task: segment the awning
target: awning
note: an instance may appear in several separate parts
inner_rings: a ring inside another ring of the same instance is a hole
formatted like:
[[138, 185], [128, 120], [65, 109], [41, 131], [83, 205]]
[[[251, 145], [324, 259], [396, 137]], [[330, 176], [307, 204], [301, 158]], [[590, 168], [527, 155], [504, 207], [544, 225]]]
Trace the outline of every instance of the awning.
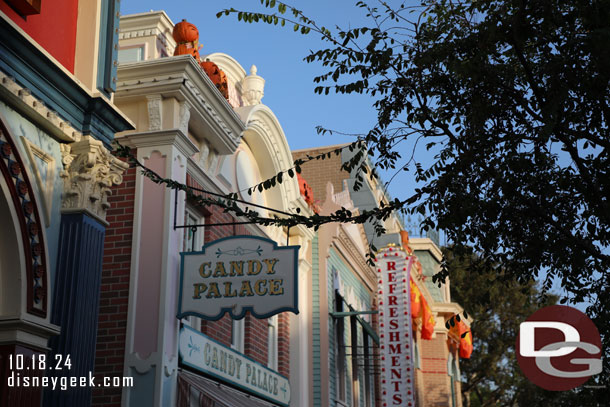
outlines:
[[276, 405], [230, 387], [208, 378], [194, 374], [184, 370], [180, 370], [178, 377], [178, 396], [177, 407], [275, 407]]

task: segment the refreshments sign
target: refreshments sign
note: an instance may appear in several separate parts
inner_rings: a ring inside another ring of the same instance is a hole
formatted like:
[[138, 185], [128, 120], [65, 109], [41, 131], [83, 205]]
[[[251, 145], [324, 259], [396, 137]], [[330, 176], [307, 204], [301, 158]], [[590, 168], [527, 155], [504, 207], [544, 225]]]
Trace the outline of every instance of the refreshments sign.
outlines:
[[282, 406], [288, 406], [290, 401], [290, 385], [287, 378], [236, 351], [221, 344], [188, 326], [183, 326], [180, 331], [179, 352], [180, 360], [182, 364], [217, 378], [227, 383], [240, 388], [247, 392], [267, 399]]
[[297, 280], [298, 246], [288, 246], [278, 247], [274, 241], [264, 238], [252, 236], [235, 236], [217, 240], [205, 245], [200, 252], [181, 252], [181, 279], [179, 299], [178, 318], [192, 315], [208, 320], [218, 320], [226, 311], [235, 319], [241, 319], [248, 310], [257, 318], [267, 318], [278, 313], [286, 311], [298, 313]]
[[415, 378], [412, 351], [412, 325], [410, 301], [410, 270], [413, 262], [413, 258], [397, 247], [386, 247], [377, 253], [375, 263], [379, 278], [378, 291], [380, 343], [382, 360], [382, 394], [384, 406], [415, 406], [414, 382]]

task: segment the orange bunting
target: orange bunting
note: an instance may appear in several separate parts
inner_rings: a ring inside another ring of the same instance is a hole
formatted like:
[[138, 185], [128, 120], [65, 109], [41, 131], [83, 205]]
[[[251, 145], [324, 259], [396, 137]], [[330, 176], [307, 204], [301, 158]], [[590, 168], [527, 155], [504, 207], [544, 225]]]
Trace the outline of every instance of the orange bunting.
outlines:
[[421, 304], [421, 300], [422, 296], [421, 292], [411, 277], [410, 279], [410, 285], [411, 293], [410, 291], [411, 303], [411, 310], [412, 318], [414, 319], [419, 317], [422, 309]]
[[[472, 353], [473, 347], [472, 334], [469, 328], [463, 321], [455, 321], [455, 325], [450, 328], [450, 333], [459, 340], [459, 353], [460, 357], [468, 359]], [[464, 335], [464, 337], [461, 336]]]
[[[459, 325], [460, 339], [460, 349], [459, 354], [461, 358], [469, 359], [472, 353], [473, 349], [473, 339], [471, 330], [461, 321], [457, 324]], [[461, 336], [465, 333], [464, 337]]]
[[422, 315], [422, 330], [421, 335], [422, 339], [427, 339], [427, 340], [431, 339], [434, 332], [435, 321], [430, 308], [424, 296], [421, 297], [422, 307], [423, 312]]

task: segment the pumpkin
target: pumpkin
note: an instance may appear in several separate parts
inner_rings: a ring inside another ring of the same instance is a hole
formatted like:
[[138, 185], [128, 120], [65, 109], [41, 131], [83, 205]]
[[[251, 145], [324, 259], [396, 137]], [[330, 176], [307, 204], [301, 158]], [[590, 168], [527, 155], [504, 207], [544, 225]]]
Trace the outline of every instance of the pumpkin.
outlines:
[[178, 44], [175, 49], [174, 52], [174, 56], [183, 55], [192, 55], [195, 59], [195, 60], [199, 61], [200, 57], [198, 50], [194, 47], [189, 45], [189, 43], [185, 43], [187, 44]]
[[221, 93], [227, 100], [229, 99], [228, 88], [228, 81], [226, 75], [214, 62], [208, 60], [200, 62], [200, 65], [210, 79]]
[[180, 23], [176, 24], [173, 30], [172, 35], [174, 39], [177, 43], [188, 42], [194, 42], [199, 39], [199, 35], [198, 30], [195, 25], [192, 24], [183, 19]]
[[181, 23], [176, 24], [173, 30], [172, 35], [177, 44], [177, 45], [174, 51], [174, 56], [181, 55], [192, 55], [196, 61], [200, 62], [199, 47], [199, 34], [196, 26], [183, 19]]

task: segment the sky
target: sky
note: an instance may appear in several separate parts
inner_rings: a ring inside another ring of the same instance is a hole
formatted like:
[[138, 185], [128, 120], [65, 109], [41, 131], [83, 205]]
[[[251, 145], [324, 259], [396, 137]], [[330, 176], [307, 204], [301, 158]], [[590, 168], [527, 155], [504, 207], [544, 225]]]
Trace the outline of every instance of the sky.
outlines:
[[[258, 68], [257, 74], [265, 79], [265, 94], [262, 100], [276, 115], [285, 133], [289, 146], [293, 150], [339, 144], [354, 141], [354, 137], [336, 134], [317, 135], [316, 125], [344, 133], [367, 133], [376, 122], [376, 112], [372, 105], [374, 100], [368, 96], [356, 94], [344, 95], [318, 95], [313, 92], [316, 85], [312, 79], [325, 71], [318, 62], [309, 64], [303, 60], [310, 52], [327, 46], [314, 31], [306, 35], [294, 32], [291, 25], [283, 27], [259, 23], [248, 24], [238, 21], [236, 15], [215, 17], [219, 11], [232, 7], [238, 10], [270, 12], [267, 8], [262, 7], [259, 0], [220, 0], [215, 2], [196, 0], [176, 0], [172, 2], [155, 0], [122, 0], [121, 5], [121, 15], [164, 10], [175, 24], [184, 19], [196, 25], [200, 35], [201, 55], [217, 52], [226, 53], [238, 61], [248, 73], [252, 64]], [[289, 3], [302, 11], [320, 25], [332, 28], [338, 25], [343, 28], [371, 25], [362, 9], [355, 7], [356, 0], [295, 0]], [[393, 197], [405, 198], [412, 195], [416, 186], [412, 173], [400, 172], [389, 185], [388, 192]], [[418, 152], [425, 161], [433, 159], [433, 155], [422, 147]], [[394, 173], [381, 174], [383, 180], [388, 181]]]
[[[164, 9], [175, 24], [184, 19], [196, 25], [200, 33], [201, 55], [217, 52], [229, 54], [239, 62], [248, 73], [252, 64], [257, 66], [259, 75], [266, 80], [263, 103], [270, 107], [280, 121], [292, 150], [348, 142], [352, 138], [343, 136], [318, 136], [314, 128], [319, 125], [346, 132], [362, 132], [368, 130], [375, 122], [375, 112], [371, 106], [372, 100], [366, 96], [352, 95], [314, 95], [313, 77], [323, 71], [318, 64], [308, 64], [302, 60], [311, 49], [317, 49], [324, 45], [315, 34], [304, 35], [294, 32], [291, 26], [281, 27], [259, 23], [247, 24], [238, 21], [235, 15], [216, 18], [216, 13], [223, 9], [233, 7], [237, 9], [253, 11], [262, 10], [259, 0], [222, 0], [213, 2], [197, 0], [176, 0], [172, 2], [155, 0], [125, 0], [121, 2], [121, 15]], [[353, 6], [353, 2], [345, 0], [331, 2], [316, 0], [301, 1], [297, 0], [291, 4], [306, 11], [318, 21], [331, 26], [334, 22], [340, 25], [363, 21], [363, 14]]]

